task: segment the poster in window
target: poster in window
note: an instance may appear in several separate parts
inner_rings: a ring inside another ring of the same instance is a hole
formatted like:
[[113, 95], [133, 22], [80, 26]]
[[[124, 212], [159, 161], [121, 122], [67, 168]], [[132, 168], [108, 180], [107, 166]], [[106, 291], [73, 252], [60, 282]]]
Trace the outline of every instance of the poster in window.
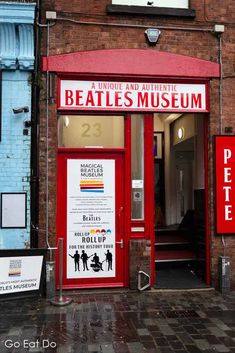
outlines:
[[71, 279], [88, 278], [100, 278], [115, 277], [115, 213], [115, 160], [97, 160], [87, 159], [79, 160], [69, 159], [67, 162], [67, 278]]
[[162, 133], [154, 133], [154, 158], [159, 159], [163, 158], [162, 157]]

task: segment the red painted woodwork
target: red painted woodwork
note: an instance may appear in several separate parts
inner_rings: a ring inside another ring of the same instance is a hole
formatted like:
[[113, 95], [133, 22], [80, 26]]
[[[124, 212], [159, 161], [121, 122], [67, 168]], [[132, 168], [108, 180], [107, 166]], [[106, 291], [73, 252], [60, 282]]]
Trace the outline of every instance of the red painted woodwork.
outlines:
[[153, 118], [153, 114], [146, 114], [144, 124], [144, 173], [145, 177], [144, 181], [145, 185], [145, 219], [146, 223], [145, 228], [145, 237], [150, 240], [151, 244], [151, 286], [154, 286], [155, 280], [155, 265], [154, 260], [155, 252], [154, 241], [155, 243], [154, 224], [154, 143], [153, 139], [154, 133]]
[[213, 77], [219, 77], [220, 73], [219, 64], [204, 60], [177, 54], [173, 54], [168, 52], [162, 52], [154, 50], [130, 49], [111, 49], [109, 50], [81, 51], [80, 52], [43, 57], [42, 64], [43, 71], [57, 72], [59, 74], [68, 74], [88, 76], [94, 77], [95, 75], [102, 76], [118, 76], [158, 77], [192, 78], [201, 78], [206, 79]]
[[209, 187], [208, 182], [209, 176], [209, 172], [208, 167], [209, 169], [208, 158], [208, 144], [209, 146], [208, 139], [208, 118], [210, 117], [206, 116], [204, 120], [204, 155], [205, 175], [204, 179], [205, 181], [205, 212], [206, 232], [206, 285], [210, 285], [211, 278], [210, 269], [210, 235], [209, 216]]
[[[125, 177], [124, 175], [125, 181], [125, 203], [126, 204], [125, 211], [125, 227], [127, 234], [128, 241], [131, 235], [131, 117], [128, 113], [128, 115], [125, 115], [125, 129], [124, 133], [125, 147]], [[129, 246], [126, 246], [125, 253], [126, 259], [126, 263], [128, 263], [128, 269], [129, 267]], [[128, 283], [129, 279], [129, 272], [130, 271], [126, 270], [124, 276], [125, 274], [125, 283]]]
[[[88, 151], [84, 149], [66, 149], [58, 149], [57, 167], [57, 238], [64, 238], [64, 252], [63, 263], [64, 267], [63, 280], [63, 288], [68, 289], [73, 288], [114, 287], [127, 286], [128, 282], [128, 271], [124, 270], [128, 267], [127, 255], [128, 247], [128, 230], [126, 233], [126, 205], [125, 188], [124, 177], [125, 179], [125, 155], [124, 150], [114, 150], [107, 152], [108, 149], [93, 149]], [[95, 272], [94, 274], [94, 278], [82, 279], [69, 279], [66, 277], [67, 269], [66, 256], [65, 256], [67, 249], [66, 243], [67, 239], [67, 159], [111, 159], [115, 160], [115, 216], [116, 242], [124, 239], [124, 248], [121, 248], [120, 244], [116, 244], [116, 277], [112, 278], [95, 278]], [[120, 218], [119, 213], [120, 207], [123, 207], [123, 211]], [[57, 263], [57, 274], [56, 278], [58, 286], [58, 260]]]

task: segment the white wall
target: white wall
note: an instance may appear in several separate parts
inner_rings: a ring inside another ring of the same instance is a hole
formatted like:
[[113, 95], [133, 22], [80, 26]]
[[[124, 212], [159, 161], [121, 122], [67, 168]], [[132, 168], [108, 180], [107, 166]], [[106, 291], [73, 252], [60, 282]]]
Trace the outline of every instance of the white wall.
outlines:
[[197, 189], [204, 189], [205, 187], [205, 175], [204, 154], [204, 121], [203, 116], [201, 116], [195, 121], [196, 123], [196, 128], [195, 149], [195, 183], [194, 188]]

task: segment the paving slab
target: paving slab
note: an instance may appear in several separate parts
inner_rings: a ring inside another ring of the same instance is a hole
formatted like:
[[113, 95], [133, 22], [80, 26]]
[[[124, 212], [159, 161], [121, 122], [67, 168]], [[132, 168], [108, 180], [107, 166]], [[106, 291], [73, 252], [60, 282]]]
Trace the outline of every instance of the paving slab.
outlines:
[[235, 352], [235, 291], [223, 296], [215, 290], [185, 291], [162, 291], [152, 290], [141, 292], [115, 289], [99, 291], [93, 290], [85, 291], [81, 290], [65, 293], [74, 300], [68, 307], [53, 307], [48, 300], [41, 298], [30, 298], [0, 301], [0, 353], [144, 353], [198, 353]]

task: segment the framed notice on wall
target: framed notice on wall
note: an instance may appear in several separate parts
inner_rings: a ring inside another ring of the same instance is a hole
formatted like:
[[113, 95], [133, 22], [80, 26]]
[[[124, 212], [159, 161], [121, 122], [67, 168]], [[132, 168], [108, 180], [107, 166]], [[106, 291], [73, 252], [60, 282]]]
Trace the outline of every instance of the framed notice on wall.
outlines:
[[26, 228], [27, 225], [26, 214], [27, 209], [26, 204], [27, 194], [25, 193], [1, 193], [1, 228]]
[[154, 158], [157, 159], [162, 159], [163, 155], [162, 154], [162, 145], [163, 133], [161, 132], [154, 132]]

